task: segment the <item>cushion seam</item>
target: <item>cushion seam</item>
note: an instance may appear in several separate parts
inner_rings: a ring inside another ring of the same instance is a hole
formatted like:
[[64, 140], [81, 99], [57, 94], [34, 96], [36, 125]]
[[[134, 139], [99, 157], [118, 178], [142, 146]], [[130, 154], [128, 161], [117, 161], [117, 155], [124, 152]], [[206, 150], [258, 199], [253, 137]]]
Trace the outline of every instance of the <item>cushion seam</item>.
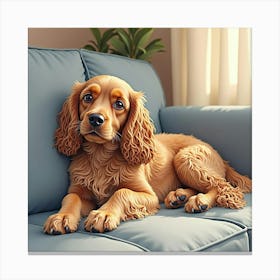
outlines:
[[[78, 230], [75, 232], [71, 234], [79, 233], [85, 235], [91, 235], [103, 237], [113, 240], [125, 243], [138, 248], [144, 251], [149, 252], [150, 252], [150, 250], [136, 243], [129, 241], [116, 237], [112, 236], [108, 234], [96, 233], [91, 233]], [[29, 225], [33, 225], [34, 226], [39, 227], [41, 228], [42, 226], [37, 224], [29, 223]]]
[[33, 46], [29, 46], [28, 49], [36, 50], [51, 51], [72, 51], [79, 52], [79, 49], [73, 48], [64, 49], [52, 48], [46, 48]]
[[[99, 233], [93, 233], [97, 236], [106, 237], [106, 238], [121, 242], [137, 247], [144, 251], [149, 252], [151, 251], [147, 248], [139, 244], [117, 237], [107, 234]], [[86, 235], [91, 235], [92, 233], [80, 231], [77, 232], [82, 233]]]
[[82, 62], [85, 69], [86, 76], [86, 80], [89, 80], [90, 78], [90, 74], [86, 60], [83, 54], [82, 50], [79, 50], [80, 57]]
[[206, 219], [219, 221], [223, 221], [231, 223], [236, 225], [242, 228], [242, 229], [246, 228], [246, 229], [250, 228], [250, 227], [240, 222], [229, 218], [217, 217], [199, 217], [197, 218]]
[[207, 249], [219, 244], [232, 238], [236, 236], [240, 235], [244, 233], [247, 233], [247, 228], [246, 228], [239, 231], [235, 232], [229, 235], [218, 240], [212, 242], [203, 246], [197, 248], [191, 251], [197, 252]]
[[[242, 231], [236, 233], [236, 235], [241, 234], [244, 232], [246, 232], [248, 238], [249, 250], [250, 252], [250, 243], [249, 230], [252, 230], [252, 226], [247, 226], [242, 223], [238, 222], [238, 221], [226, 218], [218, 217], [200, 217], [198, 218], [204, 219], [215, 220], [219, 221], [223, 221], [231, 223], [238, 226], [242, 228]], [[233, 238], [234, 234], [231, 238], [230, 235], [227, 239]], [[224, 241], [222, 240], [217, 243], [218, 244], [222, 242]], [[210, 245], [210, 246], [214, 246], [217, 244], [212, 244], [214, 245]], [[198, 249], [199, 251], [199, 248]]]

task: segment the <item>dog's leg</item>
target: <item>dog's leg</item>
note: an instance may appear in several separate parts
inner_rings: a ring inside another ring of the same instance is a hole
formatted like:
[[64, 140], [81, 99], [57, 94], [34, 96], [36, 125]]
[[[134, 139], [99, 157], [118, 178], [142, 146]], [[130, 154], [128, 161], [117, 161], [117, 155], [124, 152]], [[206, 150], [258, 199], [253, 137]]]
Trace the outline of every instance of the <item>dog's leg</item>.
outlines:
[[91, 211], [88, 217], [85, 222], [85, 230], [93, 232], [102, 232], [109, 231], [114, 229], [118, 226], [121, 221], [132, 219], [142, 218], [145, 216], [153, 214], [157, 212], [159, 208], [159, 202], [157, 197], [155, 193], [151, 191], [136, 191], [126, 188], [121, 188], [115, 192], [105, 204], [97, 210]]
[[[185, 206], [186, 212], [196, 213], [205, 211], [216, 205], [226, 207], [235, 208], [239, 208], [245, 205], [242, 192], [238, 188], [234, 188], [226, 181], [225, 176], [226, 169], [225, 168], [224, 162], [215, 150], [208, 145], [198, 144], [180, 150], [174, 159], [174, 165], [178, 176], [181, 182], [202, 193], [200, 193], [189, 198]], [[223, 194], [221, 199], [216, 200], [222, 195]]]
[[212, 186], [208, 192], [204, 193], [200, 193], [191, 197], [185, 205], [186, 212], [194, 213], [198, 213], [206, 211], [214, 206], [218, 206], [227, 208], [238, 209], [243, 207], [246, 205], [246, 201], [244, 200], [244, 196], [242, 192], [239, 188], [234, 188], [227, 182], [223, 178], [219, 179], [215, 178], [215, 182], [211, 182]]
[[65, 196], [62, 202], [62, 206], [58, 213], [49, 216], [45, 223], [44, 228], [44, 232], [50, 234], [55, 235], [68, 233], [76, 231], [81, 216], [80, 211], [81, 213], [81, 200], [80, 198], [77, 194], [71, 193]]
[[86, 215], [95, 207], [94, 203], [90, 200], [86, 199], [82, 199], [79, 194], [75, 193], [68, 193], [63, 199], [61, 208], [58, 213], [49, 216], [44, 225], [44, 232], [48, 234], [56, 235], [75, 232], [77, 230], [79, 222], [81, 217]]

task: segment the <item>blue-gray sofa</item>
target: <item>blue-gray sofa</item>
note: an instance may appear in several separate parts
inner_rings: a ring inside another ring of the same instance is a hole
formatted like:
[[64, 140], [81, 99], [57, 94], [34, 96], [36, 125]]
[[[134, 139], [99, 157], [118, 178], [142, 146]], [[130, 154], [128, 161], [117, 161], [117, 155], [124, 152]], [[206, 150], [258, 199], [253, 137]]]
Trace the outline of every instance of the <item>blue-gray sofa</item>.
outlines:
[[230, 252], [251, 253], [252, 227], [252, 217], [251, 194], [246, 194], [247, 206], [239, 210], [226, 209], [216, 207], [204, 213], [190, 214], [185, 213], [183, 208], [175, 209], [168, 209], [162, 204], [161, 209], [156, 215], [137, 220], [124, 222], [116, 229], [110, 232], [102, 233], [89, 233], [84, 230], [82, 220], [77, 232], [70, 234], [52, 236], [44, 234], [43, 225], [47, 217], [59, 209], [62, 198], [66, 194], [69, 182], [67, 170], [70, 159], [58, 153], [54, 147], [53, 136], [57, 126], [56, 117], [72, 86], [75, 81], [84, 81], [95, 75], [106, 74], [117, 76], [125, 80], [136, 90], [144, 92], [147, 100], [146, 105], [154, 122], [157, 132], [191, 134], [209, 143], [240, 173], [251, 176], [251, 108], [241, 106], [173, 107], [166, 107], [163, 90], [159, 79], [152, 66], [148, 63], [119, 56], [76, 49], [63, 50], [34, 48], [30, 47], [28, 51], [28, 85], [29, 89], [28, 104], [28, 207], [29, 211], [28, 216], [29, 225], [28, 242], [29, 253], [117, 253], [136, 254], [148, 252], [183, 254], [198, 252], [213, 252], [226, 253]]

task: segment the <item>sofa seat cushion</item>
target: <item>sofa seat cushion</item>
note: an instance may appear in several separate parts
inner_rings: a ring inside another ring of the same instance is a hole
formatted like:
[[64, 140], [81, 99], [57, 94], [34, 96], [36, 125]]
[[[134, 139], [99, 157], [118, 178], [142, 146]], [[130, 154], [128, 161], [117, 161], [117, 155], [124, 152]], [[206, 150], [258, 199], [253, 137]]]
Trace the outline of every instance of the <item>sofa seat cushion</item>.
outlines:
[[182, 208], [170, 210], [161, 205], [161, 210], [155, 215], [141, 219], [128, 221], [121, 223], [119, 227], [113, 231], [102, 234], [98, 233], [89, 233], [84, 230], [83, 226], [85, 218], [82, 220], [76, 233], [59, 236], [49, 236], [43, 233], [42, 227], [48, 216], [55, 212], [48, 212], [37, 214], [29, 215], [29, 229], [32, 234], [29, 234], [29, 252], [74, 252], [89, 251], [93, 252], [108, 251], [133, 251], [137, 252], [141, 251], [164, 252], [195, 252], [202, 251], [235, 252], [249, 252], [249, 237], [247, 232], [251, 224], [251, 195], [246, 195], [246, 199], [248, 203], [246, 207], [240, 210], [235, 210], [220, 208], [214, 208], [205, 213], [197, 214], [186, 214]]

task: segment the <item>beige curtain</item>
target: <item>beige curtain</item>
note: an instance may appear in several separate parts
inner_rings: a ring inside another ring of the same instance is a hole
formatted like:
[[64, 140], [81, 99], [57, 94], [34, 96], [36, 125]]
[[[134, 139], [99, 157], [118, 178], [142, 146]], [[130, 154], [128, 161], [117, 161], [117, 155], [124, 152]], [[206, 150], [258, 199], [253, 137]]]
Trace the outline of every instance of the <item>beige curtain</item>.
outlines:
[[171, 30], [172, 67], [173, 91], [173, 105], [251, 105], [251, 29], [245, 28], [180, 28]]

